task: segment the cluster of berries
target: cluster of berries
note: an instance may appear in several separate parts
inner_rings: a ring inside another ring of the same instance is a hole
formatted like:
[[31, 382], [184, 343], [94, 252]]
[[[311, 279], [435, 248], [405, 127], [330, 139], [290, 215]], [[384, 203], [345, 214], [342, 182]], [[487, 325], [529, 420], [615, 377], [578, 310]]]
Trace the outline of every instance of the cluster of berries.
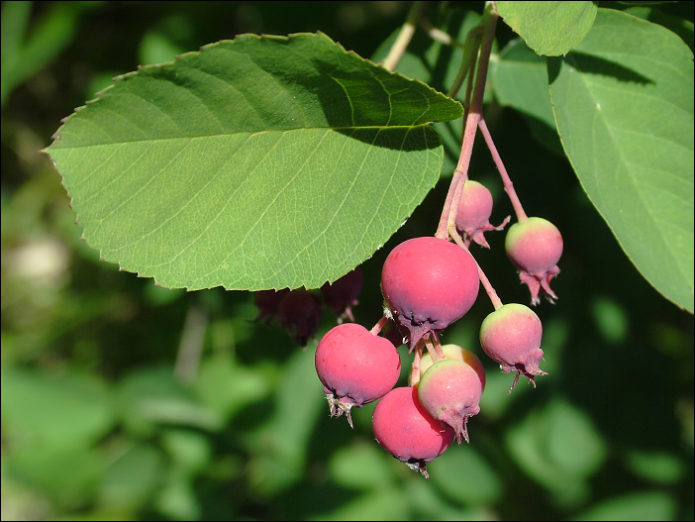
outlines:
[[[465, 181], [457, 211], [458, 244], [436, 237], [418, 237], [399, 244], [388, 255], [382, 268], [381, 287], [384, 298], [384, 317], [370, 330], [356, 323], [339, 324], [326, 333], [318, 344], [315, 360], [317, 373], [323, 385], [332, 417], [345, 414], [351, 427], [350, 409], [379, 399], [372, 420], [375, 439], [388, 452], [427, 477], [426, 464], [446, 450], [454, 439], [469, 441], [467, 421], [480, 412], [479, 403], [485, 384], [484, 367], [474, 353], [455, 345], [440, 345], [439, 333], [466, 314], [476, 301], [481, 281], [488, 282], [468, 248], [472, 241], [488, 248], [483, 232], [502, 229], [509, 218], [496, 228], [489, 223], [493, 199], [485, 186], [473, 181]], [[546, 374], [540, 368], [542, 327], [540, 319], [529, 307], [517, 303], [503, 304], [494, 294], [495, 310], [483, 320], [480, 331], [480, 343], [484, 352], [506, 372], [517, 372], [511, 391], [522, 374], [535, 385], [534, 377]], [[557, 298], [548, 284], [559, 271], [557, 264], [562, 252], [562, 237], [555, 226], [542, 218], [527, 218], [509, 227], [505, 244], [507, 254], [519, 271], [520, 280], [529, 286], [532, 304], [538, 304], [541, 293], [551, 301]], [[401, 374], [401, 362], [396, 347], [407, 342], [414, 355], [408, 386], [394, 388]], [[378, 335], [387, 323], [391, 325], [383, 336]]]
[[255, 320], [268, 324], [275, 319], [294, 341], [302, 346], [306, 345], [309, 339], [314, 337], [319, 325], [324, 305], [331, 309], [336, 315], [340, 324], [345, 318], [354, 322], [351, 307], [358, 304], [358, 297], [364, 284], [362, 270], [358, 267], [331, 284], [327, 283], [320, 288], [320, 297], [304, 289], [290, 290], [286, 288], [281, 290], [266, 290], [255, 292], [254, 300], [259, 313]]

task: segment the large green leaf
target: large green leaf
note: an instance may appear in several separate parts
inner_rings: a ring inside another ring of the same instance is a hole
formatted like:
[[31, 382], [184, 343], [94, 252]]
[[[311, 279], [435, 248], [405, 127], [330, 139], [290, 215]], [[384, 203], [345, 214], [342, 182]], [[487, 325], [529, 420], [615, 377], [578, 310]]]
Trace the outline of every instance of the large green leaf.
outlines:
[[521, 36], [530, 48], [540, 55], [556, 56], [565, 54], [580, 43], [585, 37], [591, 28], [595, 18], [597, 9], [595, 4], [590, 1], [498, 1], [497, 5], [498, 11], [504, 20], [515, 32]]
[[154, 277], [161, 286], [199, 289], [221, 285], [229, 289], [316, 287], [336, 279], [372, 255], [406, 220], [438, 179], [443, 150], [428, 123], [460, 117], [461, 105], [421, 83], [389, 72], [345, 50], [323, 34], [303, 34], [286, 37], [244, 35], [181, 56], [172, 64], [147, 68], [122, 76], [94, 102], [76, 111], [59, 130], [49, 152], [62, 176], [88, 243], [100, 250], [103, 258], [139, 275]]
[[564, 155], [557, 133], [549, 93], [546, 59], [536, 54], [520, 39], [515, 39], [510, 42], [499, 55], [498, 59], [492, 62], [491, 77], [496, 97], [501, 105], [512, 107], [522, 113], [527, 120], [534, 138], [553, 152]]
[[550, 90], [556, 121], [565, 151], [584, 189], [615, 235], [625, 252], [645, 278], [660, 292], [679, 306], [693, 312], [693, 54], [680, 38], [662, 27], [620, 12], [600, 9], [594, 27], [582, 44], [563, 60], [555, 59], [549, 66]]

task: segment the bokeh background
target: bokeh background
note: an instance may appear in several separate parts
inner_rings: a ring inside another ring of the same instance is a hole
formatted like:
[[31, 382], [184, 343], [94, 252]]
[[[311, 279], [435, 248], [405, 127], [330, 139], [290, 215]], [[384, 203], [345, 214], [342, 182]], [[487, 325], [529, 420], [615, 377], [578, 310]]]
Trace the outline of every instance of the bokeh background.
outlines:
[[[259, 325], [252, 295], [246, 292], [167, 290], [98, 260], [98, 254], [83, 242], [58, 174], [39, 150], [48, 145], [61, 120], [111, 82], [111, 77], [244, 32], [280, 34], [320, 30], [367, 58], [402, 23], [410, 5], [398, 2], [2, 2], [2, 520], [73, 519], [312, 519], [493, 520], [516, 519], [693, 520], [693, 318], [661, 297], [636, 271], [584, 194], [566, 160], [534, 140], [524, 119], [490, 100], [486, 115], [527, 212], [548, 218], [562, 229], [566, 245], [559, 277], [553, 285], [560, 298], [557, 305], [542, 304], [537, 310], [544, 323], [544, 376], [535, 390], [525, 381], [509, 396], [511, 380], [487, 360], [488, 380], [479, 415], [470, 422], [471, 445], [453, 447], [429, 465], [430, 480], [418, 476], [378, 447], [370, 428], [373, 404], [354, 412], [355, 430], [342, 419], [330, 419], [313, 364], [314, 342], [301, 349], [276, 325]], [[448, 181], [445, 176], [403, 228], [364, 265], [365, 285], [355, 316], [368, 328], [381, 316], [379, 273], [386, 253], [401, 240], [434, 232]], [[503, 253], [503, 234], [490, 234], [491, 251], [475, 252], [504, 301], [527, 302], [528, 296]], [[483, 294], [469, 314], [443, 336], [483, 355], [477, 340], [479, 324], [491, 308]], [[488, 183], [496, 197], [495, 223], [511, 212], [486, 150], [475, 148], [471, 176]], [[692, 3], [666, 3], [664, 10], [692, 19]], [[318, 336], [336, 324], [335, 315], [325, 310]], [[500, 23], [499, 48], [514, 36]], [[471, 2], [454, 8], [481, 11], [482, 3]], [[410, 358], [402, 347], [404, 385]]]

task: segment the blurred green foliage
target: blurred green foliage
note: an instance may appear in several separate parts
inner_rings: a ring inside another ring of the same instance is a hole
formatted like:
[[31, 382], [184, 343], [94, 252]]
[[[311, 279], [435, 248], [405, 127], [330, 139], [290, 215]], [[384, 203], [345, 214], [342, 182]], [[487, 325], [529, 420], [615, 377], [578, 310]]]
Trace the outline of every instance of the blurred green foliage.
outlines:
[[[313, 343], [301, 350], [278, 328], [253, 322], [256, 313], [251, 294], [216, 289], [188, 294], [164, 289], [98, 261], [98, 255], [82, 242], [59, 177], [39, 150], [47, 145], [61, 119], [109, 83], [110, 77], [241, 32], [288, 33], [320, 30], [366, 57], [404, 20], [408, 4], [382, 2], [280, 3], [3, 2], [2, 6], [2, 519], [343, 519], [464, 520], [523, 519], [670, 520], [693, 519], [693, 319], [664, 300], [634, 270], [579, 187], [568, 163], [534, 142], [522, 117], [491, 104], [486, 115], [525, 206], [557, 223], [566, 240], [556, 306], [541, 305], [546, 371], [535, 390], [524, 383], [508, 396], [511, 379], [486, 361], [488, 380], [479, 415], [470, 422], [471, 445], [453, 447], [429, 465], [431, 480], [422, 479], [379, 448], [370, 430], [372, 404], [354, 412], [355, 431], [342, 419], [330, 419], [313, 365]], [[446, 188], [445, 178], [402, 229], [364, 265], [365, 287], [355, 314], [361, 324], [372, 325], [380, 315], [379, 271], [385, 255], [398, 241], [434, 231]], [[525, 302], [528, 296], [502, 252], [503, 236], [492, 234], [490, 251], [477, 256], [505, 300]], [[445, 333], [446, 342], [458, 342], [480, 353], [476, 332], [490, 305], [481, 298], [468, 315]], [[503, 195], [484, 149], [476, 149], [471, 172], [491, 186], [498, 202]], [[326, 311], [319, 335], [335, 324], [335, 317]], [[681, 4], [665, 4], [668, 14], [684, 15]], [[498, 34], [501, 48], [513, 35], [502, 26]], [[509, 210], [500, 204], [492, 219], [498, 222]], [[410, 356], [403, 352], [404, 380]], [[482, 2], [467, 6], [480, 13]]]

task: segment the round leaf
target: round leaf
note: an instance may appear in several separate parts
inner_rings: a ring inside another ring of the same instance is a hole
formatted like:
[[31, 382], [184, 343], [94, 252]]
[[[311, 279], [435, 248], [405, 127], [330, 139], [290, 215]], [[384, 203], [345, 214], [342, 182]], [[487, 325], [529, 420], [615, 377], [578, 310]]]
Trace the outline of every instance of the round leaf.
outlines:
[[442, 147], [428, 123], [459, 118], [461, 105], [419, 82], [387, 71], [343, 49], [323, 34], [301, 34], [288, 37], [244, 35], [181, 56], [172, 64], [150, 67], [122, 76], [94, 102], [76, 111], [62, 126], [48, 151], [61, 173], [87, 242], [100, 250], [103, 258], [167, 287], [247, 289], [315, 287], [336, 279], [372, 255], [402, 224], [437, 181], [442, 160]]

